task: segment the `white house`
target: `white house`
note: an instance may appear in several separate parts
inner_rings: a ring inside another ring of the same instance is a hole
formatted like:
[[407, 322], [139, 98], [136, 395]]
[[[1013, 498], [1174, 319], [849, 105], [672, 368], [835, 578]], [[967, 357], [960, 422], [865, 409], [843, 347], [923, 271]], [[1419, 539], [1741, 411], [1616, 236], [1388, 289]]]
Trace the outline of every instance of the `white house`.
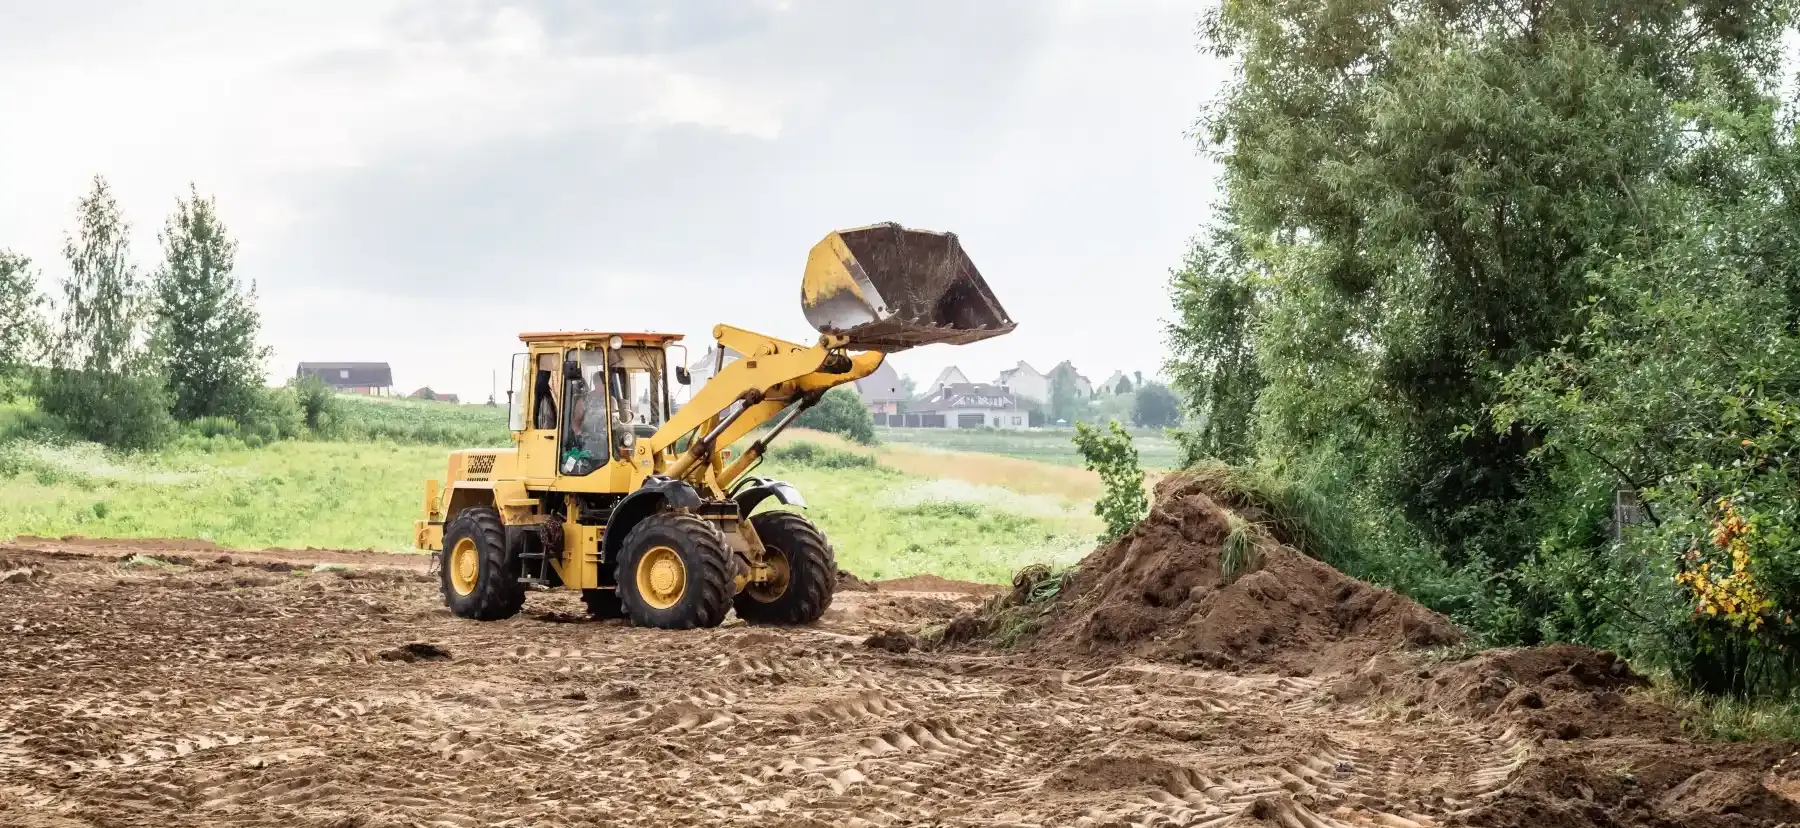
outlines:
[[994, 384], [1008, 390], [1019, 400], [1043, 404], [1049, 400], [1049, 378], [1021, 359], [1014, 368], [1003, 370]]
[[1137, 389], [1137, 384], [1121, 371], [1115, 370], [1109, 377], [1098, 386], [1098, 393], [1115, 395]]
[[1028, 424], [1026, 412], [1018, 408], [1017, 401], [1010, 390], [991, 384], [960, 383], [946, 386], [924, 402], [909, 406], [903, 416], [904, 426], [930, 428], [971, 428], [1024, 429]]
[[1054, 387], [1054, 378], [1060, 376], [1066, 376], [1070, 381], [1071, 386], [1078, 398], [1086, 399], [1094, 396], [1094, 386], [1088, 379], [1077, 371], [1069, 360], [1065, 360], [1053, 368], [1047, 375], [1047, 387]]
[[970, 382], [960, 369], [955, 366], [950, 366], [943, 369], [928, 389], [929, 393], [935, 394], [952, 385], [970, 384]]

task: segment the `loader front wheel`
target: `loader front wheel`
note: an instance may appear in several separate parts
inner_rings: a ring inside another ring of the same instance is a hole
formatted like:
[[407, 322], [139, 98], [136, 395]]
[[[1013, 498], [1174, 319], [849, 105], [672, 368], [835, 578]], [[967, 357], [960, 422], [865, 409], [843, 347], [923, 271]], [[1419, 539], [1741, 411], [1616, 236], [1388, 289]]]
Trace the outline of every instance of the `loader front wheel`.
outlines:
[[719, 626], [730, 606], [733, 584], [728, 546], [722, 533], [710, 523], [689, 513], [661, 512], [646, 518], [632, 529], [623, 542], [616, 572], [619, 600], [633, 625], [669, 629]]
[[783, 625], [808, 624], [820, 618], [832, 603], [836, 577], [835, 554], [822, 532], [803, 515], [787, 511], [770, 511], [751, 516], [750, 521], [765, 549], [765, 561], [775, 575], [767, 583], [748, 585], [734, 600], [736, 612], [746, 623]]
[[461, 510], [445, 527], [440, 572], [440, 589], [447, 607], [457, 616], [478, 620], [499, 620], [517, 615], [524, 602], [525, 594], [506, 548], [504, 527], [497, 512], [491, 508], [477, 507]]

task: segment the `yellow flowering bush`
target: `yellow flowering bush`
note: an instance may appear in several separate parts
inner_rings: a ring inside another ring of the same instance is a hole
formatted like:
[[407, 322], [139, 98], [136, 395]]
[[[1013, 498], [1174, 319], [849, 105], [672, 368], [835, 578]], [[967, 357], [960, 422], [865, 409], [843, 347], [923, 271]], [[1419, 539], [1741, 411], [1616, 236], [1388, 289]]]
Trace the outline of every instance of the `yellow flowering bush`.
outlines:
[[1777, 609], [1776, 603], [1759, 583], [1755, 571], [1758, 565], [1756, 521], [1741, 514], [1736, 504], [1724, 497], [1714, 503], [1717, 514], [1711, 522], [1710, 546], [1696, 544], [1684, 556], [1681, 568], [1674, 576], [1676, 582], [1687, 588], [1694, 599], [1696, 615], [1716, 617], [1742, 629], [1758, 631], [1766, 624], [1778, 622], [1784, 626], [1792, 626], [1792, 614]]

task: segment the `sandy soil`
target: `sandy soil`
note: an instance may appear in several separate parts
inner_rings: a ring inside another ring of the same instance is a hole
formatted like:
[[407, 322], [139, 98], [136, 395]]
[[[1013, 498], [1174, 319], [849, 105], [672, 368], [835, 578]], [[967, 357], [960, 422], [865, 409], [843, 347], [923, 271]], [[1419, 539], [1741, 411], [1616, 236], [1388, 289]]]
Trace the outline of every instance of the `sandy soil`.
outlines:
[[[571, 594], [534, 593], [523, 616], [496, 624], [457, 620], [442, 609], [425, 558], [367, 553], [231, 552], [161, 543], [26, 541], [0, 545], [0, 572], [28, 572], [0, 584], [0, 824], [12, 826], [265, 826], [910, 825], [1277, 825], [1301, 828], [1462, 824], [1501, 800], [1547, 745], [1505, 717], [1469, 717], [1447, 707], [1405, 708], [1382, 693], [1332, 694], [1322, 678], [1222, 672], [1140, 662], [1085, 671], [1046, 668], [1030, 659], [966, 653], [892, 653], [863, 646], [864, 638], [895, 625], [921, 625], [966, 611], [983, 597], [954, 590], [839, 592], [831, 614], [814, 629], [747, 628], [733, 619], [717, 630], [672, 633], [585, 620]], [[187, 562], [175, 568], [121, 562], [139, 552]], [[314, 571], [315, 562], [353, 567]]]

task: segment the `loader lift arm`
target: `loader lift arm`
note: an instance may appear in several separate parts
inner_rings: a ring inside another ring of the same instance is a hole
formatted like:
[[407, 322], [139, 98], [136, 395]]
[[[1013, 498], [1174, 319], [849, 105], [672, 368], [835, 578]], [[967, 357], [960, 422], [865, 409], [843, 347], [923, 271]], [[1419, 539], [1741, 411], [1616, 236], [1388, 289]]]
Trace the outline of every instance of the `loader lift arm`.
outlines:
[[[724, 490], [758, 458], [774, 435], [753, 444], [730, 469], [723, 468], [718, 450], [731, 445], [791, 407], [800, 404], [777, 427], [784, 427], [801, 411], [815, 403], [829, 389], [867, 377], [880, 367], [886, 354], [876, 351], [846, 354], [847, 336], [824, 333], [811, 347], [727, 325], [717, 325], [713, 332], [720, 346], [744, 355], [709, 380], [686, 406], [645, 442], [652, 457], [658, 456], [688, 434], [697, 435], [685, 453], [666, 470], [670, 478], [694, 480], [711, 466], [719, 489]], [[723, 413], [741, 401], [742, 409], [732, 414]]]

